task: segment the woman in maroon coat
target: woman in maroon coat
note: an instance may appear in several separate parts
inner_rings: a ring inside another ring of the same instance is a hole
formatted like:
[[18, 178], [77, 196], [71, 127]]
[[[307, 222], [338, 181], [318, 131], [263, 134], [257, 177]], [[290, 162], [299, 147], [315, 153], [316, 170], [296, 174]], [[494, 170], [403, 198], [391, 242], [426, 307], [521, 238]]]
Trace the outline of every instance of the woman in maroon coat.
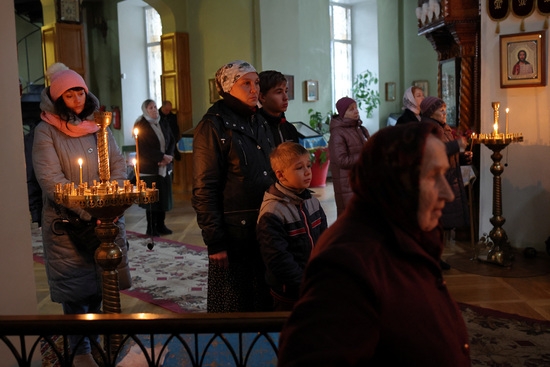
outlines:
[[443, 142], [439, 139], [437, 126], [429, 123], [415, 123], [382, 129], [369, 139], [349, 177], [354, 196], [345, 212], [324, 232], [312, 254], [304, 275], [300, 298], [280, 336], [279, 366], [470, 366], [468, 335], [460, 310], [446, 288], [439, 262], [443, 246], [442, 232], [439, 221], [445, 202], [452, 200], [453, 195], [445, 177], [449, 165]]
[[330, 155], [330, 168], [333, 180], [333, 187], [338, 216], [342, 214], [346, 206], [353, 194], [349, 182], [349, 174], [351, 169], [358, 158], [364, 144], [370, 136], [368, 130], [362, 126], [362, 122], [359, 117], [359, 112], [356, 101], [348, 97], [342, 97], [336, 104], [338, 114], [331, 119], [330, 126], [329, 157]]

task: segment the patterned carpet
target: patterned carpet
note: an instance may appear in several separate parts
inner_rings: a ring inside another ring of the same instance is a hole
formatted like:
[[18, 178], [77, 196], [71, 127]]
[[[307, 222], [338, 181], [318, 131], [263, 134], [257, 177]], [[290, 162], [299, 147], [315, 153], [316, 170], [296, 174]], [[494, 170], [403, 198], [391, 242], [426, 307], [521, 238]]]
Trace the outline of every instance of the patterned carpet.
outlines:
[[[155, 238], [153, 250], [149, 250], [147, 244], [151, 243], [150, 237], [140, 234], [127, 231], [127, 238], [130, 245], [128, 254], [133, 283], [132, 288], [121, 292], [125, 294], [156, 305], [177, 313], [196, 312], [206, 312], [207, 265], [208, 266], [206, 249], [200, 247], [160, 238]], [[43, 263], [43, 251], [40, 230], [36, 229], [32, 231], [33, 245], [33, 255], [35, 261]]]
[[471, 347], [472, 366], [510, 367], [523, 366], [527, 367], [542, 366], [550, 366], [550, 322], [531, 319], [523, 317], [465, 304], [459, 304], [468, 329]]

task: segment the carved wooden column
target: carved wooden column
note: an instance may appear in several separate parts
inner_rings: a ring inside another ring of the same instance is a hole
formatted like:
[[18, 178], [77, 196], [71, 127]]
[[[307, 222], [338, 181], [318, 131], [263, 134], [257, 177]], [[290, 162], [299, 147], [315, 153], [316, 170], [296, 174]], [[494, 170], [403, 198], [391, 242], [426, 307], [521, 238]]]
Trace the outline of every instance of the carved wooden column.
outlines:
[[[429, 40], [437, 54], [439, 62], [455, 58], [459, 67], [458, 94], [458, 126], [463, 130], [472, 130], [479, 131], [480, 91], [479, 45], [480, 37], [480, 9], [478, 0], [441, 0], [441, 13], [430, 22], [419, 24], [418, 35], [423, 35]], [[441, 74], [438, 85], [438, 93], [441, 97]], [[419, 0], [417, 4], [421, 7], [428, 0]]]

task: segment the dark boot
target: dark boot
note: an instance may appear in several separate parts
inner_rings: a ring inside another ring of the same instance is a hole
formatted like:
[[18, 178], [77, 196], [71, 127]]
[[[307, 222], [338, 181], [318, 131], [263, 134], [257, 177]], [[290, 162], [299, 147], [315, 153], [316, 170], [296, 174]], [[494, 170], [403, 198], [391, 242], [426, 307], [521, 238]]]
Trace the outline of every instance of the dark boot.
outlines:
[[157, 213], [157, 230], [160, 235], [168, 235], [173, 233], [173, 231], [166, 227], [165, 222], [165, 213], [164, 211], [155, 212]]
[[150, 210], [146, 210], [147, 227], [146, 234], [146, 235], [153, 236], [160, 236], [157, 229], [156, 220], [156, 214], [155, 212]]

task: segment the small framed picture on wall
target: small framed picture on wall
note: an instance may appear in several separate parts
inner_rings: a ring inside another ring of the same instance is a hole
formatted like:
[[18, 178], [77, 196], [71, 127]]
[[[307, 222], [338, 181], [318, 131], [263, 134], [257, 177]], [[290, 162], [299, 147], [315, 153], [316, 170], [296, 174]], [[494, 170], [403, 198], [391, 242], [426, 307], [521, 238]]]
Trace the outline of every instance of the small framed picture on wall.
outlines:
[[305, 99], [307, 102], [311, 102], [316, 101], [319, 99], [318, 92], [318, 81], [316, 80], [307, 80], [304, 82], [305, 86]]

